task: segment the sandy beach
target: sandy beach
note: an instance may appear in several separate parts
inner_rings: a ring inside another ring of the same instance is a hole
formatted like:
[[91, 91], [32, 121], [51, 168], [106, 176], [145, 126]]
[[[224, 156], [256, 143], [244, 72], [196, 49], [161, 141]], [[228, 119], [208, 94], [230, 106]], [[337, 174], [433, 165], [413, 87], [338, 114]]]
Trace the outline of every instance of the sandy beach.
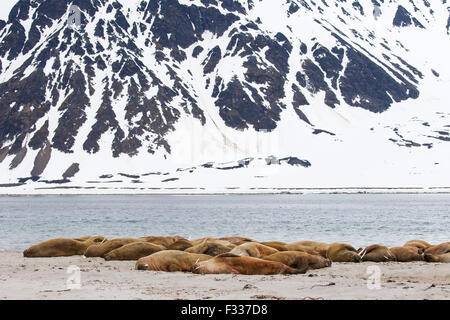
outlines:
[[[79, 256], [63, 258], [41, 258], [27, 259], [23, 257], [21, 252], [1, 251], [0, 256], [0, 299], [43, 299], [47, 300], [72, 299], [153, 299], [157, 300], [190, 299], [274, 299], [278, 300], [349, 299], [450, 299], [450, 265], [420, 262], [408, 263], [334, 263], [332, 267], [308, 272], [307, 274], [291, 276], [282, 275], [272, 276], [206, 275], [141, 271], [134, 270], [134, 262], [105, 261], [101, 258], [86, 258]], [[70, 276], [67, 271], [70, 266], [76, 266], [80, 269], [81, 289], [68, 289], [67, 281]], [[367, 273], [371, 266], [379, 267], [381, 289], [368, 289], [369, 277], [373, 277], [374, 273]]]

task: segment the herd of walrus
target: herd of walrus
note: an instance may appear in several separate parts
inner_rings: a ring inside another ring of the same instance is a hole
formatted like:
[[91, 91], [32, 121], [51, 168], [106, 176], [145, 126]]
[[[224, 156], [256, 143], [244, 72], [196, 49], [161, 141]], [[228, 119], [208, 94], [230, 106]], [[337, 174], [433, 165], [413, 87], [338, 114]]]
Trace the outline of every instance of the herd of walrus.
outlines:
[[23, 252], [24, 257], [30, 258], [37, 257], [63, 257], [81, 255], [88, 257], [100, 257], [106, 260], [121, 260], [136, 261], [135, 270], [144, 270], [174, 272], [191, 272], [199, 274], [232, 274], [255, 275], [290, 274], [303, 274], [309, 270], [330, 267], [333, 262], [359, 262], [363, 261], [380, 262], [396, 261], [401, 262], [424, 261], [450, 263], [450, 241], [437, 245], [433, 245], [421, 240], [415, 240], [409, 241], [402, 246], [390, 248], [380, 245], [372, 245], [365, 248], [355, 249], [351, 244], [336, 243], [330, 244], [312, 241], [302, 241], [291, 243], [277, 242], [279, 241], [260, 242], [244, 237], [204, 238], [191, 241], [179, 236], [158, 237], [154, 236], [138, 238], [119, 238], [109, 240], [101, 236], [88, 236], [75, 239], [67, 239], [61, 238], [49, 240], [32, 246]]

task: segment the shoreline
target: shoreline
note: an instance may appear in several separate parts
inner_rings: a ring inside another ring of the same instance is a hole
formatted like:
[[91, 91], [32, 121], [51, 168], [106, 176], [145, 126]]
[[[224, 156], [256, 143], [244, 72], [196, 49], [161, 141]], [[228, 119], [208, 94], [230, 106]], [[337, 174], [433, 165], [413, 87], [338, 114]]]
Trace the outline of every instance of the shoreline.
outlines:
[[[0, 300], [20, 299], [31, 300], [100, 299], [141, 300], [220, 300], [224, 299], [237, 300], [330, 300], [371, 299], [382, 300], [391, 299], [398, 300], [402, 299], [415, 300], [429, 299], [434, 300], [441, 299], [450, 300], [450, 269], [447, 264], [440, 264], [420, 262], [406, 263], [335, 263], [328, 268], [309, 271], [303, 275], [244, 276], [240, 275], [198, 275], [187, 273], [171, 273], [134, 270], [135, 261], [106, 261], [100, 258], [85, 258], [81, 256], [58, 258], [37, 258], [29, 259], [23, 258], [22, 253], [17, 251], [0, 251]], [[70, 266], [79, 266], [81, 281], [81, 289], [68, 289], [66, 283], [69, 276], [67, 272]], [[368, 284], [371, 268], [375, 266], [380, 270], [380, 289], [369, 289]]]
[[[369, 194], [373, 195], [380, 194], [409, 194], [413, 195], [418, 194], [450, 194], [450, 187], [354, 187], [332, 188], [267, 188], [241, 189], [237, 187], [233, 188], [226, 188], [218, 190], [210, 191], [205, 188], [130, 188], [126, 187], [122, 188], [113, 188], [107, 190], [95, 187], [90, 188], [80, 187], [65, 187], [43, 188], [31, 190], [8, 192], [7, 187], [0, 187], [0, 197], [5, 196], [35, 196], [58, 195], [77, 195], [81, 196], [96, 195], [106, 196], [107, 195], [136, 195], [155, 196], [159, 195], [176, 196], [210, 196], [233, 195], [307, 195], [311, 194], [340, 195], [346, 195]], [[185, 190], [193, 190], [188, 192]]]

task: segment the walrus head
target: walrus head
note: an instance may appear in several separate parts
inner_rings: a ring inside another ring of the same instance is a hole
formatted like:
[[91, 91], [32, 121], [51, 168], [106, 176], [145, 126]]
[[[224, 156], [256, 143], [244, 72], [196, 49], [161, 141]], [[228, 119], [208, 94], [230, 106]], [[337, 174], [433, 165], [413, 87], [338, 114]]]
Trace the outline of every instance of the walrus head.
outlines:
[[26, 257], [33, 257], [35, 254], [35, 249], [32, 247], [29, 248], [23, 251], [23, 256]]
[[149, 266], [149, 265], [138, 261], [135, 266], [135, 270], [148, 270]]

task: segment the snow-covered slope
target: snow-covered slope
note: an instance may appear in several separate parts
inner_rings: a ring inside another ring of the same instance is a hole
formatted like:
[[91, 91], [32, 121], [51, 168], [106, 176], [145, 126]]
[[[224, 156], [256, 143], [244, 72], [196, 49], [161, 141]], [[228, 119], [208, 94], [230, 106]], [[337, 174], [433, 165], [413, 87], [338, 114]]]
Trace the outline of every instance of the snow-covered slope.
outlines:
[[[362, 1], [350, 0], [228, 0], [224, 1], [208, 0], [19, 0], [0, 26], [0, 193], [95, 192], [238, 192], [286, 191], [313, 188], [442, 188], [449, 187], [450, 157], [450, 58], [450, 4], [445, 0]], [[81, 25], [68, 24], [68, 19], [78, 12], [72, 5], [80, 9]]]

